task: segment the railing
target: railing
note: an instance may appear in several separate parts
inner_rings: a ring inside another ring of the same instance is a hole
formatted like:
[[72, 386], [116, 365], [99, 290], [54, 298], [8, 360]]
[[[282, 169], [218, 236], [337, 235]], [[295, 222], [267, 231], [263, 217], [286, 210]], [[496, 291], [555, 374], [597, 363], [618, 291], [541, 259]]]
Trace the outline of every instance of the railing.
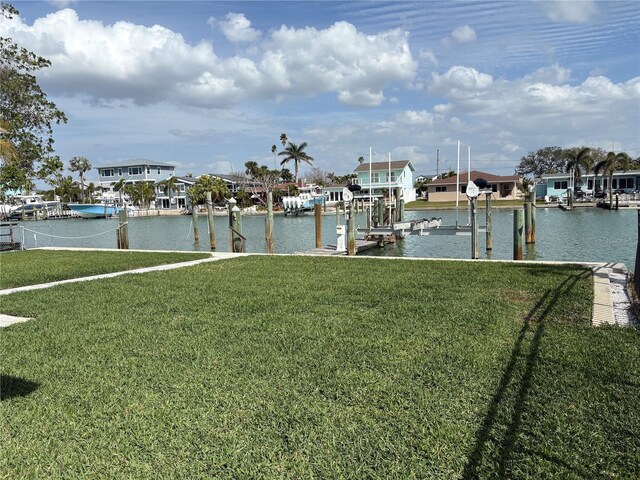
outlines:
[[230, 226], [229, 227], [230, 248], [232, 253], [246, 253], [246, 238], [239, 232]]

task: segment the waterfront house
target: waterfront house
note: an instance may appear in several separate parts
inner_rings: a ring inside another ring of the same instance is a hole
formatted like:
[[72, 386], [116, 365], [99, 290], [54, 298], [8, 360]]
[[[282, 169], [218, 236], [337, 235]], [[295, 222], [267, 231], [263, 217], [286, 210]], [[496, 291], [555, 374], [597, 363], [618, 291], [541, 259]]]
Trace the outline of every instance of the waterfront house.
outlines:
[[197, 179], [196, 177], [183, 177], [173, 176], [174, 180], [174, 187], [170, 192], [165, 184], [156, 184], [156, 191], [155, 208], [162, 209], [181, 210], [186, 208], [190, 203], [186, 192], [188, 188], [194, 185]]
[[[504, 199], [516, 199], [518, 195], [519, 187], [522, 183], [522, 178], [519, 176], [501, 176], [474, 170], [470, 174], [466, 172], [461, 173], [459, 181], [457, 175], [445, 178], [440, 178], [433, 181], [427, 185], [428, 199], [434, 202], [455, 201], [457, 196], [465, 199], [466, 187], [470, 177], [472, 181], [482, 178], [487, 181], [488, 187], [493, 191], [491, 198], [497, 200]], [[459, 192], [455, 191], [458, 184]]]
[[126, 185], [133, 185], [142, 182], [156, 183], [174, 175], [175, 169], [174, 165], [142, 159], [130, 160], [106, 165], [98, 167], [99, 181], [99, 185], [106, 191], [113, 192], [113, 186], [123, 178]]
[[[573, 186], [568, 173], [556, 173], [552, 174], [545, 174], [536, 180], [536, 194], [538, 197], [551, 196], [566, 197], [568, 189]], [[624, 193], [631, 193], [640, 190], [640, 170], [632, 170], [625, 172], [619, 171], [613, 173], [612, 187], [614, 191], [620, 191]], [[577, 182], [575, 186], [579, 186], [588, 194], [592, 194], [594, 190], [594, 179], [595, 181], [595, 191], [601, 190], [608, 191], [608, 176], [600, 174], [595, 179], [593, 173], [583, 174], [580, 182]]]
[[[396, 161], [386, 162], [361, 163], [355, 170], [357, 176], [353, 181], [362, 187], [362, 193], [367, 196], [370, 193], [372, 197], [381, 196], [390, 188], [392, 197], [396, 188], [400, 188], [400, 197], [406, 202], [414, 201], [416, 197], [414, 185], [413, 173], [415, 169], [410, 161], [406, 160], [400, 160]], [[371, 192], [368, 191], [371, 185]]]

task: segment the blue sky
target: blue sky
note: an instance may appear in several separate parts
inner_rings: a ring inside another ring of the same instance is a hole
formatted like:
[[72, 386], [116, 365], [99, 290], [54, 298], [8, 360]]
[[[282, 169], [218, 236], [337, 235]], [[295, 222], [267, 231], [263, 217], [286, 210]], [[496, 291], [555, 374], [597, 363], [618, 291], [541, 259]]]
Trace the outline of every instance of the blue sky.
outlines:
[[436, 174], [436, 149], [440, 149], [440, 169], [455, 168], [457, 139], [463, 143], [463, 160], [470, 145], [473, 168], [497, 174], [511, 174], [522, 155], [542, 147], [590, 145], [640, 155], [640, 2], [524, 2], [68, 2], [12, 2], [22, 15], [0, 26], [0, 34], [52, 60], [52, 67], [38, 75], [44, 90], [69, 117], [69, 123], [56, 129], [56, 151], [65, 162], [74, 156], [86, 156], [95, 166], [138, 157], [177, 164], [177, 174], [224, 173], [243, 170], [246, 160], [273, 166], [271, 147], [283, 131], [295, 143], [305, 141], [318, 169], [339, 174], [351, 172], [372, 146], [374, 159], [412, 160], [418, 173]]

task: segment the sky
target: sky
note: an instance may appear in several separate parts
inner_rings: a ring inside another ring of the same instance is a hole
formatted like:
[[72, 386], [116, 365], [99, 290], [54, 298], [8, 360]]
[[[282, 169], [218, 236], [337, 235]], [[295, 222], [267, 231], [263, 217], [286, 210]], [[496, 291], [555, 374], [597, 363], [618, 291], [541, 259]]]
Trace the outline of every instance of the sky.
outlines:
[[[430, 175], [456, 168], [458, 140], [464, 165], [470, 152], [472, 169], [510, 176], [522, 156], [545, 146], [575, 147], [584, 145], [640, 155], [640, 1], [525, 1], [511, 2], [370, 2], [348, 1], [341, 2], [79, 1], [12, 2], [21, 16], [0, 22], [0, 34], [52, 61], [52, 66], [36, 74], [45, 93], [68, 115], [68, 123], [55, 128], [55, 150], [66, 163], [74, 156], [86, 156], [94, 167], [87, 178], [97, 180], [97, 166], [139, 158], [176, 165], [177, 175], [242, 172], [247, 160], [274, 167], [271, 148], [284, 132], [293, 143], [307, 142], [314, 166], [340, 176], [354, 171], [359, 156], [376, 161], [411, 160], [418, 174]], [[311, 169], [303, 164], [301, 177]]]

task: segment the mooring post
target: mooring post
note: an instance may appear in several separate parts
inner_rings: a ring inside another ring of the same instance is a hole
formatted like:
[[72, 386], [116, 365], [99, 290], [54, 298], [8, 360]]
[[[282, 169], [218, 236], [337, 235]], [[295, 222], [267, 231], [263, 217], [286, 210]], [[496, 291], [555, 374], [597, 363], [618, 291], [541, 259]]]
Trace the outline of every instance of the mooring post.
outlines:
[[317, 201], [314, 205], [315, 227], [315, 242], [316, 248], [322, 248], [322, 216], [321, 205]]
[[384, 196], [383, 198], [378, 199], [377, 217], [378, 221], [378, 226], [384, 226], [385, 204]]
[[536, 243], [536, 194], [535, 190], [530, 193], [530, 218], [531, 216], [530, 224], [531, 222], [530, 229], [531, 239], [530, 243]]
[[492, 218], [491, 197], [492, 193], [486, 193], [486, 209], [485, 213], [486, 217], [486, 250], [491, 252], [492, 248]]
[[525, 243], [528, 244], [532, 243], [530, 239], [531, 239], [531, 203], [527, 200], [524, 204], [524, 208], [525, 230]]
[[478, 228], [477, 221], [477, 197], [470, 198], [471, 214], [471, 220], [472, 246], [471, 259], [478, 259], [478, 245], [477, 232]]
[[195, 243], [199, 243], [199, 236], [198, 221], [197, 204], [195, 203], [193, 204], [192, 205], [192, 217], [194, 233], [194, 241]]
[[119, 215], [119, 223], [118, 234], [117, 241], [118, 239], [117, 248], [120, 249], [129, 249], [128, 230], [128, 221], [127, 208], [125, 207], [120, 210]]
[[234, 210], [236, 207], [237, 202], [233, 197], [228, 200], [228, 213], [229, 235], [229, 242], [230, 250], [233, 254], [234, 250], [235, 235], [231, 229], [234, 228], [235, 223], [234, 216]]
[[350, 256], [354, 256], [356, 253], [355, 230], [355, 214], [354, 210], [353, 201], [349, 202], [349, 214], [347, 222], [347, 254]]
[[636, 253], [636, 257], [634, 275], [634, 281], [636, 293], [640, 297], [640, 208], [638, 211], [638, 232]]
[[273, 209], [273, 195], [272, 191], [268, 191], [267, 196], [267, 216], [265, 226], [265, 234], [267, 254], [275, 254], [274, 226]]
[[513, 260], [523, 260], [524, 220], [524, 209], [515, 209], [514, 212], [514, 218], [513, 241]]
[[210, 243], [210, 247], [211, 251], [215, 251], [215, 237], [213, 217], [213, 213], [212, 194], [209, 190], [206, 194], [207, 216], [208, 220], [208, 224]]
[[400, 198], [401, 190], [398, 186], [394, 189], [395, 203], [395, 221], [397, 222], [402, 221], [401, 216], [401, 202]]
[[340, 225], [340, 219], [339, 204], [336, 204], [335, 207], [336, 222], [336, 226]]

